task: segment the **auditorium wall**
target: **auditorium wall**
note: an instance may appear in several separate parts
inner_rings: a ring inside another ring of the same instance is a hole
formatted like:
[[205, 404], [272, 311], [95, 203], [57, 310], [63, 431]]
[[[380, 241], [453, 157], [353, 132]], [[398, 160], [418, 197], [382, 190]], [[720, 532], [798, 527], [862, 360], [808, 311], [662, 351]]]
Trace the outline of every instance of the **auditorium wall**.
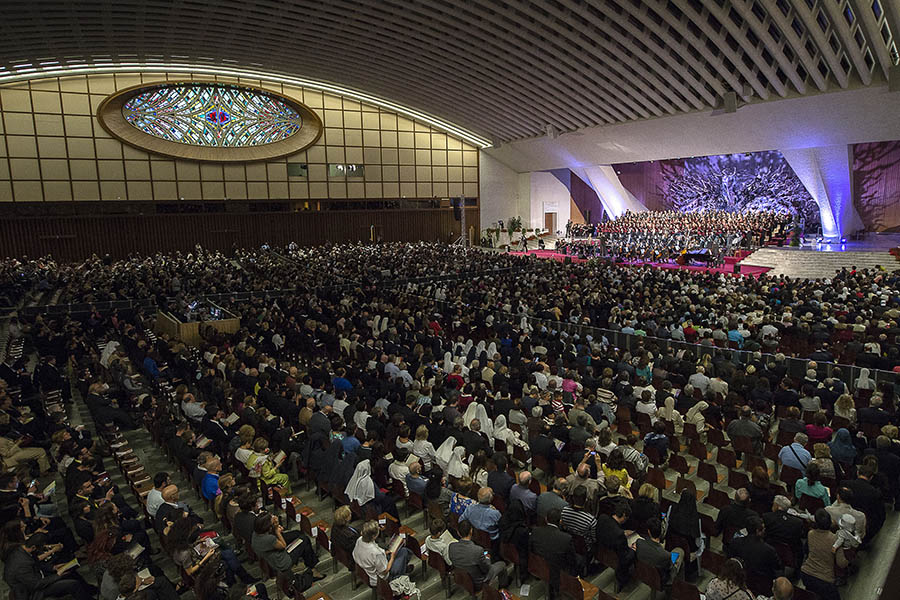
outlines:
[[900, 232], [900, 141], [888, 141], [856, 144], [852, 146], [852, 193], [855, 207], [867, 229], [871, 231], [892, 232]]
[[[478, 232], [479, 149], [426, 124], [370, 104], [316, 90], [251, 79], [163, 73], [119, 73], [41, 79], [0, 86], [0, 204], [4, 217], [74, 218], [73, 213], [148, 215], [175, 210], [183, 203], [248, 214], [250, 220], [268, 207], [299, 213], [291, 222], [317, 211], [372, 213], [371, 224], [405, 219], [421, 206], [422, 212], [416, 219], [428, 232], [439, 231], [441, 238], [451, 236], [452, 214], [447, 197], [467, 196], [469, 224]], [[309, 106], [323, 121], [323, 134], [316, 144], [301, 152], [277, 160], [231, 164], [190, 162], [153, 155], [122, 143], [106, 134], [96, 116], [99, 104], [111, 93], [140, 84], [188, 80], [243, 84], [271, 90]], [[334, 177], [329, 174], [329, 164], [364, 164], [361, 177]], [[384, 205], [406, 211], [377, 216]], [[86, 210], [87, 202], [99, 208]], [[395, 229], [383, 226], [384, 234]]]

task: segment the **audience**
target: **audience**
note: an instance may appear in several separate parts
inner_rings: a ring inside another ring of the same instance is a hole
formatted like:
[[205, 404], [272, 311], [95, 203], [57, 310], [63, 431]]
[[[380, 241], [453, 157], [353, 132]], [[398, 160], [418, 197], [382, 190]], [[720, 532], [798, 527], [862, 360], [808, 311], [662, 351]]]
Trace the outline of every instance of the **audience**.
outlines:
[[[6, 468], [43, 473], [59, 463], [75, 529], [91, 546], [92, 559], [112, 563], [136, 543], [139, 560], [153, 562], [152, 549], [135, 511], [102, 475], [107, 469], [96, 452], [120, 430], [135, 428], [142, 419], [223, 521], [278, 573], [302, 561], [312, 579], [319, 579], [314, 542], [296, 530], [287, 531], [258, 505], [257, 479], [288, 498], [299, 481], [311, 476], [341, 502], [356, 502], [370, 519], [384, 512], [399, 519], [391, 481], [422, 497], [430, 516], [424, 546], [482, 581], [505, 582], [503, 562], [490, 563], [501, 543], [514, 544], [527, 573], [528, 548], [551, 564], [551, 594], [557, 593], [559, 569], [582, 575], [597, 546], [617, 553], [619, 585], [631, 582], [634, 558], [657, 567], [664, 582], [671, 582], [682, 565], [665, 562], [665, 532], [687, 542], [679, 551], [693, 577], [702, 529], [694, 491], [686, 488], [662, 525], [648, 457], [664, 462], [695, 427], [701, 445], [716, 432], [749, 437], [757, 457], [787, 442], [774, 463], [802, 471], [792, 493], [822, 500], [829, 526], [810, 531], [807, 554], [800, 540], [803, 512], [779, 494], [764, 468], [753, 469], [749, 487], [735, 491], [734, 502], [713, 514], [728, 555], [737, 556], [707, 588], [707, 597], [743, 598], [747, 570], [769, 582], [774, 598], [787, 594], [773, 545], [790, 545], [806, 586], [833, 598], [835, 574], [820, 551], [840, 540], [839, 548], [867, 547], [885, 522], [885, 502], [900, 497], [898, 443], [872, 431], [897, 422], [895, 392], [880, 372], [898, 365], [896, 274], [843, 270], [828, 281], [793, 281], [765, 276], [755, 279], [599, 265], [558, 264], [430, 244], [288, 248], [283, 261], [263, 252], [237, 251], [232, 259], [209, 251], [53, 266], [59, 300], [89, 304], [128, 297], [157, 300], [175, 310], [187, 309], [191, 295], [222, 292], [219, 303], [241, 317], [242, 329], [228, 335], [202, 324], [200, 347], [193, 349], [176, 338], [152, 334], [154, 311], [139, 308], [48, 317], [27, 315], [15, 321], [16, 334], [44, 358], [32, 378], [19, 367], [0, 370], [0, 435]], [[227, 545], [195, 557], [186, 550], [206, 529], [180, 498], [171, 476], [154, 475], [145, 504], [166, 551], [195, 579], [198, 598], [217, 598], [223, 584], [248, 577]], [[355, 530], [347, 504], [336, 509], [331, 542], [354, 556], [373, 583], [408, 573], [409, 549], [389, 556], [377, 543], [380, 529], [374, 520]], [[52, 431], [27, 425], [31, 394], [68, 377], [85, 400], [103, 437], [101, 445], [49, 415], [34, 415]], [[65, 545], [67, 527], [40, 514], [52, 506], [29, 490], [19, 504], [21, 483], [3, 480], [0, 500], [13, 517], [27, 520], [30, 534], [42, 525]], [[104, 593], [129, 594], [143, 584], [123, 565], [119, 582], [107, 577]], [[7, 555], [20, 565], [44, 552], [11, 534]], [[250, 294], [285, 278], [302, 283], [296, 293], [276, 298]], [[93, 597], [87, 585], [74, 576], [60, 579], [60, 596]], [[696, 243], [712, 221], [686, 219], [682, 242]], [[869, 369], [857, 378], [825, 364], [834, 356]], [[496, 548], [487, 557], [472, 541], [472, 527], [488, 533]], [[471, 287], [433, 280], [436, 273], [472, 279]], [[451, 510], [460, 516], [457, 540], [444, 521]], [[834, 505], [821, 479], [840, 481]], [[628, 416], [647, 413], [638, 437]], [[632, 549], [627, 542], [626, 527], [644, 535]], [[356, 282], [360, 286], [331, 290], [334, 278]], [[811, 423], [802, 422], [799, 408], [816, 410]], [[624, 221], [601, 234], [613, 241]], [[423, 282], [394, 285], [402, 277], [423, 277]], [[775, 350], [816, 361], [796, 363]], [[73, 367], [53, 377], [53, 362]], [[586, 557], [569, 549], [584, 540]], [[15, 269], [45, 269], [29, 260]], [[668, 340], [702, 343], [669, 348]], [[538, 479], [550, 488], [536, 495]], [[830, 542], [820, 534], [839, 529]]]

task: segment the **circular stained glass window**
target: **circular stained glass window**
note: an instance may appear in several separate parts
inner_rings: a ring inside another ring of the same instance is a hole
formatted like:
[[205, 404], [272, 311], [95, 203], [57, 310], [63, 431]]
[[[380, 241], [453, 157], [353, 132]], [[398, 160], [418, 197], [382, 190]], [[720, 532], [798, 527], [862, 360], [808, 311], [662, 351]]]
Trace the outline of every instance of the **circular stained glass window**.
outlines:
[[155, 154], [181, 159], [215, 162], [240, 162], [270, 160], [300, 152], [315, 143], [322, 134], [322, 121], [315, 112], [300, 102], [286, 95], [250, 86], [186, 81], [150, 83], [119, 91], [106, 98], [98, 107], [98, 120], [108, 133], [122, 142]]
[[241, 147], [256, 146], [283, 141], [300, 131], [304, 122], [299, 112], [279, 98], [252, 89], [227, 86], [185, 84], [161, 87], [140, 93], [123, 104], [122, 111], [125, 120], [134, 127], [148, 134], [168, 141], [199, 146], [226, 147]]

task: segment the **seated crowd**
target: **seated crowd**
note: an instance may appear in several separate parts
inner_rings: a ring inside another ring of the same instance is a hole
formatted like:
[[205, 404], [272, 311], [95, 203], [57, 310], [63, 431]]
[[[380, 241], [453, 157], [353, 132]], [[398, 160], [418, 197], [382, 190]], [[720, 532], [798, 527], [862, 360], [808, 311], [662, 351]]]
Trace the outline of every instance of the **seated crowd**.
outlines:
[[[849, 386], [835, 369], [826, 377], [824, 356], [808, 364], [800, 380], [791, 375], [786, 359], [759, 351], [790, 348], [812, 332], [816, 353], [870, 343], [854, 356], [877, 368], [897, 366], [895, 276], [843, 271], [830, 283], [775, 280], [757, 282], [604, 267], [596, 270], [461, 250], [442, 258], [435, 244], [286, 249], [286, 275], [270, 253], [239, 252], [233, 262], [199, 249], [190, 260], [132, 259], [104, 283], [113, 263], [92, 260], [89, 277], [100, 292], [85, 289], [75, 267], [68, 278], [36, 285], [75, 301], [99, 301], [96, 292], [117, 297], [141, 279], [145, 297], [288, 287], [278, 283], [309, 272], [311, 282], [287, 297], [232, 299], [225, 306], [241, 318], [242, 330], [227, 335], [205, 325], [200, 349], [152, 332], [154, 317], [145, 309], [22, 318], [18, 338], [41, 358], [35, 368], [4, 363], [0, 393], [0, 442], [5, 466], [16, 473], [3, 484], [8, 519], [0, 543], [6, 582], [25, 596], [94, 598], [95, 590], [77, 574], [41, 578], [78, 551], [73, 531], [86, 546], [82, 560], [96, 572], [100, 598], [130, 597], [147, 583], [143, 596], [167, 598], [190, 585], [201, 600], [223, 597], [230, 584], [264, 597], [239, 554], [250, 551], [285, 588], [303, 589], [319, 579], [317, 532], [281, 526], [279, 498], [290, 498], [301, 481], [312, 482], [337, 505], [327, 547], [378, 587], [383, 579], [398, 594], [414, 586], [411, 558], [422, 548], [469, 577], [474, 588], [507, 586], [514, 573], [522, 580], [546, 563], [549, 595], [608, 566], [620, 588], [636, 580], [666, 588], [699, 580], [703, 569], [717, 574], [706, 587], [707, 598], [745, 600], [757, 593], [784, 599], [794, 580], [830, 600], [885, 522], [885, 507], [900, 495], [900, 444], [894, 385], [872, 380], [868, 369]], [[233, 548], [183, 502], [168, 473], [157, 473], [137, 506], [110, 482], [105, 456], [124, 443], [119, 432], [145, 425], [241, 545]], [[75, 388], [94, 416], [98, 437], [68, 426], [63, 411], [47, 411], [40, 399], [67, 387]], [[62, 476], [72, 525], [40, 507], [47, 504], [27, 477], [29, 468], [46, 472], [53, 461]], [[600, 336], [566, 334], [526, 317], [599, 325], [636, 336], [633, 351], [615, 349]], [[428, 536], [384, 550], [400, 522], [399, 505], [425, 510]], [[155, 565], [150, 528], [182, 572], [175, 585]], [[388, 285], [392, 279], [482, 272], [466, 286], [438, 281]], [[640, 335], [651, 332], [676, 341], [710, 342], [677, 350]], [[491, 272], [494, 257], [504, 265], [529, 271]], [[665, 497], [667, 474], [677, 479], [676, 496]], [[755, 350], [740, 362], [728, 345]], [[727, 488], [720, 483], [717, 464], [726, 468]]]

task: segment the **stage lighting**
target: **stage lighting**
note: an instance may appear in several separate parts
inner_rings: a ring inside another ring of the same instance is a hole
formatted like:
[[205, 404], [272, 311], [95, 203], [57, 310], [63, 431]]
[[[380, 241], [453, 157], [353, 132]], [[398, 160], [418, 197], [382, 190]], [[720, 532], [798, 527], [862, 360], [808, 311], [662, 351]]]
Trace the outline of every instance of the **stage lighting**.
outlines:
[[847, 238], [846, 237], [842, 237], [840, 241], [841, 241], [842, 244], [846, 244], [847, 240]]

